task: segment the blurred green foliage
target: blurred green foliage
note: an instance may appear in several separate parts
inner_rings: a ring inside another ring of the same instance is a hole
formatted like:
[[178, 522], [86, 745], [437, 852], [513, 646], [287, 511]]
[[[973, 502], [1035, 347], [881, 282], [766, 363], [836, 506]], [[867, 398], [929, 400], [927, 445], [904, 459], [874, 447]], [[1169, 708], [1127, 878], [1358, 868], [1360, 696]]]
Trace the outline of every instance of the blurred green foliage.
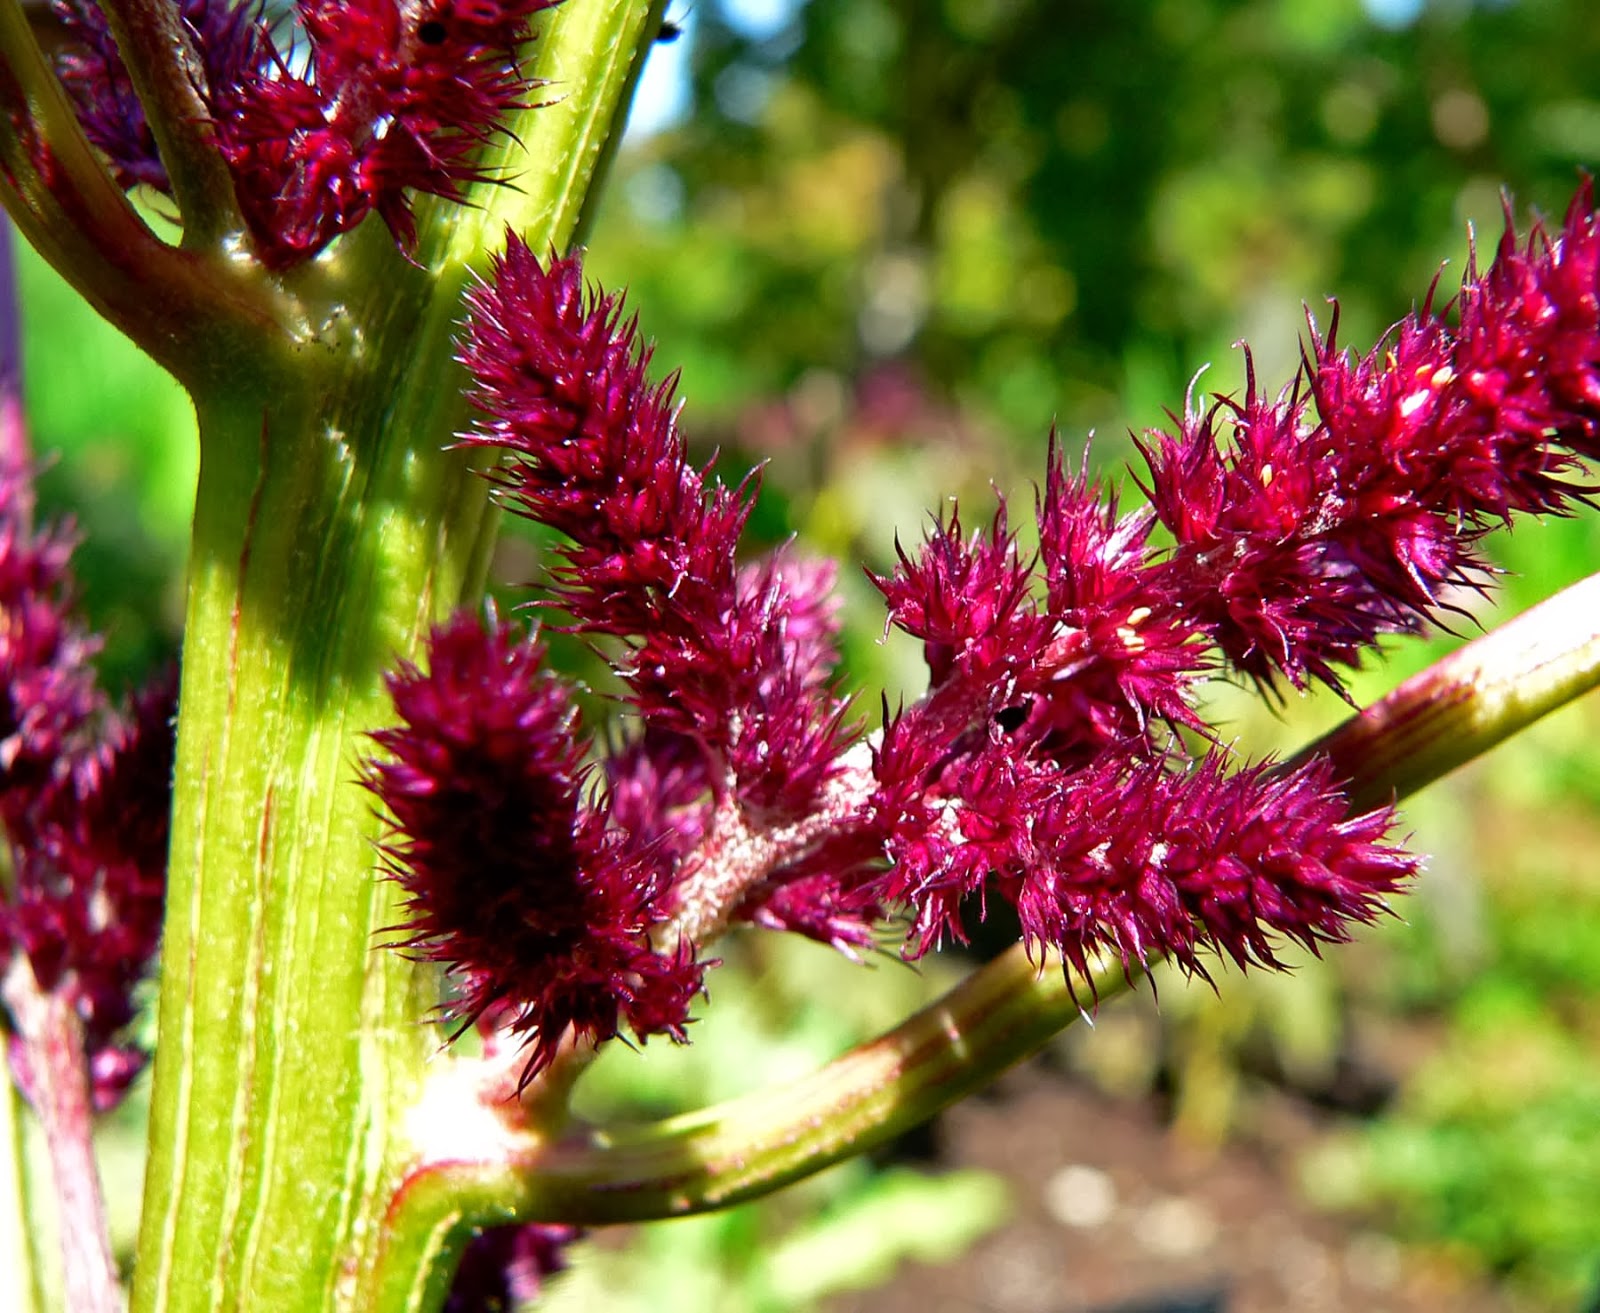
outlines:
[[1310, 1156], [1305, 1178], [1313, 1195], [1339, 1207], [1378, 1207], [1399, 1233], [1505, 1277], [1548, 1307], [1570, 1307], [1594, 1285], [1600, 1261], [1600, 1026], [1600, 885], [1594, 857], [1600, 846], [1600, 782], [1593, 760], [1600, 708], [1578, 704], [1476, 766], [1457, 784], [1448, 837], [1456, 866], [1421, 899], [1404, 934], [1385, 933], [1379, 973], [1361, 991], [1409, 1040], [1418, 1059], [1392, 1109], [1369, 1125], [1349, 1128]]
[[182, 571], [198, 458], [191, 402], [174, 381], [111, 328], [26, 246], [18, 242], [18, 278], [22, 315], [24, 394], [32, 446], [44, 465], [39, 489], [42, 514], [74, 516], [85, 531], [73, 562], [85, 609], [107, 641], [100, 668], [107, 687], [118, 693], [139, 682], [156, 663], [174, 658], [182, 613]]
[[1240, 372], [1227, 347], [1242, 335], [1254, 341], [1265, 380], [1286, 380], [1297, 359], [1301, 301], [1325, 318], [1324, 297], [1339, 294], [1349, 340], [1364, 346], [1425, 290], [1445, 257], [1459, 272], [1468, 220], [1498, 236], [1501, 187], [1559, 214], [1581, 168], [1600, 158], [1599, 32], [1588, 5], [1557, 0], [1431, 4], [1415, 25], [1386, 30], [1352, 0], [1086, 0], [1066, 7], [1043, 0], [828, 0], [763, 6], [706, 0], [690, 8], [695, 110], [683, 125], [633, 152], [596, 236], [594, 269], [612, 283], [631, 283], [668, 360], [683, 365], [699, 415], [784, 391], [819, 369], [855, 380], [880, 360], [909, 361], [966, 411], [1000, 420], [1032, 445], [1055, 417], [1067, 434], [1157, 422], [1201, 364], [1213, 359], [1228, 388]]
[[[858, 562], [880, 570], [954, 494], [975, 523], [1000, 489], [1025, 509], [1053, 423], [1074, 456], [1095, 429], [1095, 462], [1113, 471], [1131, 453], [1127, 432], [1162, 423], [1209, 361], [1196, 395], [1239, 388], [1245, 337], [1266, 387], [1288, 382], [1299, 360], [1307, 308], [1325, 326], [1336, 293], [1343, 340], [1363, 351], [1440, 276], [1444, 296], [1461, 276], [1472, 223], [1486, 255], [1502, 228], [1502, 192], [1558, 218], [1581, 170], [1600, 163], [1600, 28], [1589, 0], [1074, 0], [694, 0], [669, 56], [688, 56], [688, 115], [622, 152], [592, 240], [589, 273], [629, 292], [663, 368], [680, 368], [690, 439], [732, 479], [765, 461], [757, 535], [843, 557], [848, 682], [912, 697], [924, 678], [915, 644], [881, 641], [882, 612]], [[1418, 1036], [1396, 1105], [1373, 1123], [1356, 1123], [1308, 1164], [1308, 1188], [1331, 1205], [1380, 1212], [1402, 1236], [1569, 1305], [1600, 1269], [1600, 840], [1599, 712], [1580, 705], [1420, 800], [1408, 813], [1435, 863], [1397, 924], [1285, 981], [1226, 979], [1219, 999], [1165, 987], [1163, 1020], [1133, 1024], [1122, 1052], [1114, 1013], [1092, 1037], [1111, 1085], [1139, 1092], [1163, 1062], [1180, 1072], [1180, 1115], [1193, 1134], [1227, 1134], [1251, 1096], [1241, 1056], [1264, 1036], [1279, 1068], [1310, 1082], [1360, 1036]], [[195, 450], [187, 401], [32, 260], [23, 262], [28, 398], [37, 450], [63, 453], [46, 475], [46, 505], [76, 514], [87, 533], [78, 570], [119, 687], [174, 644]], [[898, 1257], [950, 1252], [1003, 1215], [991, 1182], [849, 1166], [761, 1207], [645, 1233], [632, 1251], [597, 1243], [558, 1307], [800, 1308], [836, 1284], [879, 1277]], [[693, 1046], [611, 1054], [583, 1089], [592, 1114], [654, 1116], [789, 1076], [896, 1018], [939, 981], [733, 941]], [[1500, 605], [1519, 610], [1600, 563], [1600, 519], [1526, 527], [1494, 551], [1509, 570]], [[1250, 754], [1287, 750], [1345, 714], [1337, 699], [1292, 699], [1278, 716], [1225, 686], [1213, 694]], [[1396, 662], [1353, 683], [1365, 700], [1459, 639], [1395, 645]], [[501, 573], [518, 582], [538, 576], [540, 544], [509, 537]], [[558, 640], [558, 658], [605, 689], [597, 664]]]

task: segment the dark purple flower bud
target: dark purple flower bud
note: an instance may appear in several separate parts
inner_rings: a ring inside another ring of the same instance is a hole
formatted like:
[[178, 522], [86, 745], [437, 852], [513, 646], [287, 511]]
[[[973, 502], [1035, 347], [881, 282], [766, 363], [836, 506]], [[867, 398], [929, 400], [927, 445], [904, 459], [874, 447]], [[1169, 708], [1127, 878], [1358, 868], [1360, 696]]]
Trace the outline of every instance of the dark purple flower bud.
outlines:
[[1202, 632], [1185, 611], [1186, 598], [1173, 592], [1171, 574], [1147, 544], [1153, 520], [1147, 511], [1120, 517], [1114, 502], [1082, 474], [1070, 478], [1053, 444], [1045, 488], [1037, 495], [1041, 553], [1037, 562], [1022, 561], [1007, 530], [1003, 503], [987, 533], [962, 540], [959, 517], [935, 527], [914, 559], [903, 552], [895, 574], [874, 580], [889, 602], [889, 621], [924, 641], [933, 687], [928, 707], [956, 737], [982, 723], [1061, 760], [1082, 761], [1116, 742], [1138, 752], [1153, 748], [1153, 721], [1205, 732], [1188, 702], [1190, 688], [1209, 665]]
[[551, 1061], [570, 1027], [575, 1039], [595, 1043], [615, 1036], [625, 1024], [640, 1038], [663, 1033], [680, 1038], [703, 969], [687, 943], [675, 942], [659, 953], [649, 941], [667, 885], [668, 865], [660, 846], [611, 826], [606, 810], [587, 801], [576, 711], [562, 685], [540, 669], [543, 650], [495, 623], [488, 628], [464, 614], [430, 636], [427, 673], [406, 663], [388, 681], [401, 725], [373, 736], [386, 755], [369, 763], [366, 783], [387, 809], [394, 830], [383, 848], [385, 868], [406, 892], [409, 920], [398, 928], [397, 946], [447, 964], [460, 990], [451, 1012], [468, 1022], [487, 1017], [528, 1040], [527, 1080]]
[[164, 907], [174, 741], [171, 722], [176, 708], [176, 680], [168, 677], [137, 698], [130, 713], [98, 726], [99, 739], [77, 758], [24, 819], [20, 843], [12, 829], [17, 878], [9, 902], [0, 904], [0, 960], [13, 951], [25, 953], [41, 991], [69, 996], [83, 1022], [94, 1104], [101, 1111], [116, 1105], [148, 1056], [122, 1036], [134, 1015], [133, 996], [158, 947]]
[[1096, 948], [1110, 949], [1131, 966], [1163, 953], [1204, 976], [1199, 949], [1212, 948], [1244, 967], [1254, 963], [1277, 968], [1272, 937], [1278, 934], [1310, 948], [1346, 939], [1350, 922], [1369, 922], [1386, 910], [1385, 896], [1400, 891], [1417, 872], [1419, 861], [1382, 839], [1392, 821], [1391, 808], [1354, 816], [1325, 764], [1315, 762], [1288, 773], [1260, 765], [1226, 775], [1214, 753], [1183, 774], [1152, 764], [1107, 763], [1066, 778], [1029, 784], [1029, 796], [1045, 795], [1017, 885], [1016, 903], [1027, 939], [1057, 948], [1079, 969]]
[[562, 1224], [535, 1223], [486, 1229], [469, 1242], [464, 1251], [444, 1307], [445, 1313], [511, 1313], [538, 1298], [547, 1279], [567, 1269], [566, 1248], [582, 1236], [580, 1228]]
[[565, 566], [556, 579], [558, 600], [583, 629], [623, 636], [650, 633], [669, 614], [696, 610], [708, 621], [735, 599], [735, 552], [748, 511], [745, 501], [721, 487], [708, 491], [702, 474], [690, 465], [675, 421], [674, 378], [655, 385], [648, 378], [649, 350], [639, 345], [635, 321], [623, 320], [620, 299], [585, 291], [579, 259], [554, 260], [547, 270], [514, 235], [487, 283], [468, 295], [471, 317], [462, 359], [473, 375], [472, 399], [489, 417], [480, 431], [462, 438], [467, 445], [491, 446], [510, 457], [499, 478], [509, 510], [566, 534]]
[[[201, 58], [206, 84], [199, 88], [262, 260], [279, 269], [304, 261], [375, 211], [404, 249], [416, 240], [410, 197], [417, 192], [460, 201], [469, 185], [492, 180], [477, 162], [478, 153], [538, 86], [520, 68], [519, 51], [532, 37], [531, 20], [559, 0], [431, 0], [412, 6], [389, 0], [299, 0], [296, 6], [298, 49], [281, 48], [256, 0], [183, 0], [182, 16]], [[119, 183], [167, 189], [167, 173], [103, 16], [90, 0], [53, 0], [73, 40], [57, 64], [91, 140], [106, 154]]]
[[726, 756], [740, 803], [770, 824], [804, 815], [834, 773], [840, 752], [855, 735], [857, 727], [844, 723], [845, 706], [832, 691], [837, 625], [833, 566], [776, 552], [740, 569], [734, 602], [721, 629], [705, 630], [698, 663], [680, 662], [679, 696], [703, 681], [705, 709], [698, 720], [726, 727]]
[[876, 943], [875, 927], [884, 919], [884, 909], [876, 891], [868, 888], [863, 878], [868, 871], [875, 873], [881, 868], [882, 842], [863, 844], [859, 838], [828, 845], [801, 868], [778, 871], [768, 883], [745, 900], [737, 912], [737, 919], [766, 929], [799, 934], [855, 958]]
[[1147, 510], [1119, 516], [1117, 502], [1082, 472], [1070, 477], [1053, 441], [1046, 481], [1037, 506], [1047, 616], [1051, 625], [1046, 641], [1022, 675], [1019, 689], [1032, 700], [1017, 733], [1057, 760], [1079, 759], [1117, 742], [1136, 752], [1148, 743], [1153, 721], [1208, 735], [1209, 731], [1189, 704], [1191, 690], [1211, 666], [1202, 633], [1189, 611], [1187, 597], [1174, 591], [1171, 572], [1148, 545], [1153, 519]]
[[1015, 667], [1026, 662], [1043, 632], [1030, 592], [1032, 568], [1020, 558], [1001, 503], [987, 532], [977, 531], [963, 540], [959, 511], [953, 511], [949, 520], [935, 523], [914, 558], [897, 545], [900, 563], [889, 577], [870, 576], [888, 601], [889, 623], [922, 640], [932, 685], [937, 690], [955, 677], [968, 684], [993, 686], [1008, 682]]
[[[1237, 668], [1265, 687], [1283, 674], [1298, 688], [1315, 678], [1339, 688], [1335, 665], [1355, 666], [1380, 635], [1416, 628], [1418, 612], [1443, 582], [1466, 581], [1457, 541], [1432, 516], [1407, 517], [1403, 507], [1388, 507], [1389, 519], [1373, 524], [1350, 512], [1351, 483], [1370, 467], [1359, 453], [1344, 453], [1305, 417], [1306, 398], [1292, 389], [1269, 401], [1258, 391], [1252, 369], [1243, 402], [1220, 401], [1201, 412], [1187, 405], [1176, 436], [1156, 433], [1145, 449], [1152, 508], [1176, 541], [1169, 563], [1171, 591], [1184, 599], [1192, 619]], [[1443, 573], [1415, 580], [1392, 564], [1402, 540], [1411, 544], [1415, 560], [1432, 560]]]
[[70, 533], [56, 527], [38, 531], [33, 527], [33, 495], [29, 471], [0, 468], [0, 818], [14, 831], [64, 766], [64, 759], [82, 736], [83, 729], [105, 707], [90, 662], [99, 648], [98, 639], [86, 633], [71, 614], [71, 586], [67, 567], [75, 543]]
[[[55, 65], [90, 141], [104, 153], [119, 184], [126, 188], [141, 185], [167, 192], [169, 181], [146, 118], [101, 9], [93, 0], [51, 0], [51, 7], [69, 38]], [[261, 19], [261, 6], [253, 0], [180, 0], [181, 18], [197, 48], [206, 77], [206, 93], [238, 87], [246, 78], [257, 75], [274, 53]]]
[[1028, 940], [1058, 950], [1080, 972], [1099, 949], [1111, 950], [1131, 967], [1168, 953], [1188, 970], [1204, 972], [1198, 953], [1203, 946], [1219, 950], [1237, 962], [1278, 966], [1271, 940], [1275, 933], [1309, 946], [1346, 937], [1348, 921], [1371, 921], [1416, 871], [1417, 860], [1382, 841], [1391, 819], [1388, 809], [1354, 817], [1321, 763], [1283, 774], [1260, 766], [1225, 775], [1214, 753], [1185, 773], [1161, 762], [1107, 757], [1078, 772], [1018, 752], [1004, 739], [961, 761], [942, 764], [930, 785], [926, 752], [902, 717], [887, 733], [879, 755], [880, 805], [890, 825], [888, 848], [895, 865], [879, 881], [883, 898], [912, 909], [912, 953], [921, 954], [947, 937], [961, 938], [960, 905], [975, 896], [1004, 898], [1016, 905]]
[[[922, 708], [914, 708], [886, 723], [875, 757], [877, 822], [891, 867], [866, 885], [883, 905], [906, 908], [910, 914], [907, 956], [919, 957], [949, 939], [965, 942], [960, 909], [967, 899], [984, 896], [990, 875], [1015, 882], [1018, 862], [1026, 859], [1026, 837], [1041, 799], [1024, 796], [1031, 775], [1019, 769], [1025, 759], [1007, 741], [991, 739], [975, 751], [955, 753]], [[967, 794], [979, 799], [976, 807], [963, 804]]]
[[1453, 332], [1426, 307], [1400, 324], [1370, 355], [1359, 359], [1335, 349], [1334, 332], [1316, 341], [1312, 385], [1322, 419], [1333, 442], [1353, 450], [1350, 467], [1366, 474], [1358, 486], [1368, 502], [1402, 502], [1479, 531], [1521, 512], [1558, 514], [1585, 488], [1573, 482], [1583, 460], [1600, 457], [1600, 241], [1590, 184], [1587, 180], [1574, 198], [1562, 228], [1553, 238], [1539, 225], [1519, 249], [1510, 217], [1494, 263], [1485, 274], [1470, 269], [1459, 298], [1459, 329]]
[[[1600, 216], [1596, 215], [1592, 179], [1586, 177], [1570, 204], [1560, 231], [1552, 237], [1538, 224], [1519, 250], [1510, 214], [1494, 264], [1483, 277], [1469, 276], [1460, 298], [1460, 343], [1455, 368], [1465, 394], [1488, 414], [1493, 413], [1497, 427], [1536, 452], [1546, 450], [1546, 478], [1567, 468], [1559, 453], [1547, 452], [1552, 442], [1589, 461], [1600, 460]], [[1527, 498], [1532, 507], [1546, 504], [1538, 495]]]
[[783, 652], [781, 666], [790, 681], [800, 687], [821, 687], [827, 683], [838, 660], [839, 600], [833, 591], [838, 571], [833, 561], [799, 557], [787, 549], [768, 554], [740, 569], [736, 587], [740, 602], [753, 605], [771, 619]]
[[[1460, 297], [1460, 330], [1452, 331], [1430, 301], [1400, 324], [1367, 356], [1359, 358], [1336, 348], [1337, 318], [1325, 339], [1313, 330], [1308, 397], [1297, 387], [1270, 401], [1257, 391], [1252, 370], [1243, 402], [1221, 401], [1201, 413], [1188, 406], [1176, 436], [1156, 434], [1146, 450], [1153, 506], [1177, 541], [1171, 564], [1198, 620], [1235, 666], [1265, 685], [1281, 674], [1298, 687], [1314, 678], [1339, 688], [1335, 665], [1354, 666], [1380, 635], [1417, 629], [1451, 606], [1451, 591], [1481, 588], [1485, 572], [1473, 546], [1484, 531], [1518, 512], [1559, 513], [1584, 492], [1581, 461], [1596, 456], [1600, 419], [1600, 246], [1589, 183], [1584, 183], [1557, 236], [1538, 227], [1522, 249], [1509, 225], [1494, 265], [1482, 275], [1471, 269]], [[1314, 423], [1305, 407], [1314, 398], [1319, 419]]]
[[654, 729], [645, 731], [605, 758], [604, 763], [612, 824], [654, 846], [673, 859], [681, 859], [703, 839], [710, 821], [711, 782], [707, 757], [699, 742], [687, 736]]
[[558, 0], [435, 0], [412, 7], [389, 0], [299, 0], [297, 10], [308, 57], [303, 75], [277, 52], [254, 73], [216, 91], [213, 99], [219, 145], [233, 167], [240, 200], [264, 260], [281, 268], [308, 258], [375, 210], [405, 249], [416, 237], [408, 194], [419, 192], [459, 201], [467, 186], [490, 179], [476, 162], [479, 148], [503, 129], [506, 114], [527, 107], [533, 84], [521, 71], [517, 52], [532, 36], [531, 19]]

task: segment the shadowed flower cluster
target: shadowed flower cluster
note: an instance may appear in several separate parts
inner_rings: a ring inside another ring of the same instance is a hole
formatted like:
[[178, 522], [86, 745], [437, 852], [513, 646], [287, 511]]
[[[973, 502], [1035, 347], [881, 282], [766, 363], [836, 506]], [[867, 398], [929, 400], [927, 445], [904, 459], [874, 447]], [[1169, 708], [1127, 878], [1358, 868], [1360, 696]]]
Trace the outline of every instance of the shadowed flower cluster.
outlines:
[[[501, 130], [505, 114], [524, 107], [532, 84], [519, 67], [518, 51], [531, 37], [530, 20], [558, 0], [436, 0], [409, 6], [390, 0], [297, 0], [288, 32], [268, 22], [255, 0], [182, 0], [181, 17], [204, 77], [198, 89], [233, 177], [240, 205], [264, 263], [281, 269], [309, 258], [375, 211], [402, 245], [409, 248], [415, 235], [409, 195], [415, 191], [459, 201], [467, 185], [488, 179], [478, 161], [479, 148]], [[51, 0], [72, 39], [59, 59], [60, 72], [90, 139], [105, 153], [120, 183], [167, 189], [167, 174], [103, 13], [91, 0]]]
[[[99, 645], [72, 617], [68, 568], [72, 539], [59, 529], [34, 530], [30, 472], [13, 467], [0, 471], [0, 821], [4, 828], [4, 872], [0, 879], [0, 978], [27, 969], [38, 992], [65, 997], [82, 1022], [93, 1098], [102, 1110], [116, 1103], [148, 1056], [123, 1034], [133, 1016], [133, 991], [157, 948], [164, 900], [173, 749], [171, 725], [176, 689], [169, 679], [118, 710], [108, 706], [89, 663]], [[30, 1089], [28, 1047], [13, 1035], [10, 1058], [22, 1089]]]
[[467, 1244], [444, 1306], [444, 1313], [506, 1313], [537, 1301], [547, 1279], [567, 1269], [566, 1248], [582, 1234], [577, 1227], [559, 1224], [535, 1223], [492, 1228], [477, 1235]]
[[537, 1073], [566, 1034], [590, 1043], [629, 1028], [679, 1038], [699, 975], [691, 957], [736, 921], [797, 932], [854, 952], [896, 918], [911, 958], [963, 933], [963, 915], [1004, 901], [1016, 909], [1027, 942], [1081, 969], [1105, 952], [1131, 970], [1166, 955], [1203, 974], [1207, 952], [1274, 967], [1283, 938], [1314, 949], [1381, 913], [1419, 864], [1387, 839], [1390, 809], [1353, 814], [1329, 765], [1236, 762], [1198, 708], [1201, 683], [1232, 671], [1269, 689], [1338, 681], [1384, 634], [1415, 630], [1455, 607], [1454, 592], [1485, 582], [1477, 539], [1518, 512], [1559, 512], [1584, 493], [1582, 463], [1600, 455], [1600, 236], [1586, 183], [1558, 232], [1506, 238], [1489, 270], [1470, 269], [1454, 317], [1429, 301], [1362, 357], [1314, 328], [1302, 377], [1272, 398], [1249, 376], [1243, 396], [1193, 406], [1142, 444], [1149, 504], [1129, 512], [1052, 447], [1035, 507], [1039, 549], [1023, 553], [1003, 506], [974, 533], [952, 512], [877, 583], [893, 625], [922, 640], [931, 686], [870, 733], [849, 718], [837, 687], [831, 569], [784, 551], [740, 559], [754, 480], [729, 488], [687, 459], [670, 377], [659, 383], [620, 300], [585, 286], [577, 258], [542, 261], [516, 240], [473, 295], [462, 355], [483, 420], [462, 442], [500, 456], [493, 477], [506, 507], [565, 536], [539, 607], [608, 656], [624, 682], [624, 741], [587, 740], [535, 647], [490, 618], [454, 620], [392, 681], [401, 725], [384, 733], [369, 778], [394, 823], [387, 864], [410, 898], [406, 944], [448, 963], [463, 983], [461, 1015], [506, 1009]]
[[[666, 921], [662, 907], [672, 872], [663, 846], [611, 822], [607, 807], [586, 801], [576, 714], [564, 686], [540, 669], [543, 651], [491, 623], [488, 630], [465, 615], [433, 635], [429, 677], [406, 665], [388, 681], [404, 729], [378, 733], [376, 741], [393, 755], [372, 765], [368, 784], [384, 799], [397, 828], [385, 851], [390, 871], [407, 891], [414, 915], [399, 943], [419, 955], [463, 964], [457, 1008], [464, 1017], [531, 1036], [530, 1062], [537, 1068], [550, 1061], [568, 1025], [596, 1040], [613, 1037], [623, 1022], [640, 1034], [680, 1031], [700, 976], [688, 948], [660, 954], [652, 949], [647, 932]], [[463, 850], [477, 854], [477, 868], [464, 871], [455, 860]]]

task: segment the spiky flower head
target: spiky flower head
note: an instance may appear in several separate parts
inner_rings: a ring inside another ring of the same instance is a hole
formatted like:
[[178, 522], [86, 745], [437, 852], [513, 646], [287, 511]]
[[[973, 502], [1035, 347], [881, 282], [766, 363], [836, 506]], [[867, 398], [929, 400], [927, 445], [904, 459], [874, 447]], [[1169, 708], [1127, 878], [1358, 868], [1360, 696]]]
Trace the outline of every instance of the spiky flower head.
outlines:
[[408, 920], [393, 933], [396, 944], [412, 953], [449, 964], [458, 992], [450, 1011], [466, 1022], [486, 1021], [526, 1038], [529, 1047], [528, 1077], [550, 1062], [567, 1036], [592, 1043], [611, 1038], [625, 1025], [641, 1038], [660, 1033], [680, 1038], [703, 969], [681, 939], [658, 950], [649, 936], [665, 919], [661, 905], [668, 886], [662, 845], [612, 824], [607, 807], [586, 797], [578, 717], [565, 687], [542, 670], [543, 649], [495, 621], [464, 615], [434, 631], [426, 648], [426, 669], [404, 664], [388, 681], [401, 724], [374, 736], [385, 755], [371, 763], [366, 781], [393, 820], [394, 832], [384, 847], [385, 866], [407, 895]]
[[[259, 255], [267, 265], [283, 269], [310, 258], [375, 212], [405, 249], [416, 240], [411, 198], [418, 193], [460, 201], [469, 185], [492, 180], [479, 161], [483, 146], [504, 130], [507, 114], [529, 106], [538, 86], [521, 69], [520, 53], [532, 36], [532, 20], [558, 0], [338, 0], [297, 0], [290, 25], [270, 24], [257, 0], [182, 0], [182, 19], [205, 76], [198, 88]], [[167, 189], [167, 175], [103, 14], [91, 0], [52, 0], [71, 38], [57, 64], [91, 140], [105, 153], [120, 183]]]
[[[1240, 965], [1277, 966], [1283, 940], [1315, 949], [1380, 914], [1419, 864], [1389, 839], [1390, 809], [1353, 813], [1328, 765], [1236, 761], [1195, 697], [1206, 677], [1232, 671], [1265, 687], [1339, 681], [1385, 634], [1421, 628], [1486, 581], [1476, 540], [1515, 512], [1562, 511], [1581, 493], [1582, 461], [1594, 459], [1600, 383], [1599, 243], [1587, 183], [1559, 233], [1506, 240], [1488, 271], [1470, 270], [1455, 323], [1429, 300], [1364, 358], [1344, 353], [1313, 327], [1302, 377], [1274, 394], [1259, 387], [1247, 352], [1244, 394], [1195, 403], [1143, 442], [1148, 506], [1127, 510], [1052, 447], [1035, 504], [1039, 550], [1024, 552], [1002, 505], [974, 531], [951, 511], [876, 584], [893, 625], [922, 641], [931, 686], [868, 738], [841, 713], [828, 573], [785, 552], [740, 558], [754, 481], [729, 489], [687, 456], [671, 376], [660, 382], [621, 300], [585, 286], [577, 258], [541, 260], [515, 238], [471, 301], [462, 355], [483, 418], [463, 442], [499, 456], [493, 477], [505, 507], [563, 536], [540, 605], [610, 658], [623, 684], [620, 740], [584, 748], [548, 674], [513, 691], [475, 679], [499, 710], [473, 711], [436, 638], [430, 674], [407, 670], [394, 685], [402, 720], [430, 699], [449, 706], [460, 749], [432, 758], [401, 737], [384, 738], [399, 764], [373, 767], [397, 826], [390, 868], [414, 899], [409, 941], [474, 976], [472, 944], [502, 955], [475, 1007], [502, 1003], [534, 1034], [574, 1021], [536, 951], [488, 942], [468, 902], [499, 910], [481, 924], [532, 924], [515, 906], [520, 852], [540, 854], [539, 870], [593, 871], [608, 892], [591, 913], [603, 927], [628, 906], [630, 932], [681, 955], [684, 930], [699, 947], [739, 920], [860, 950], [887, 914], [902, 917], [908, 957], [964, 935], [965, 917], [1000, 900], [1015, 908], [1028, 944], [1084, 971], [1104, 952], [1135, 970], [1165, 955], [1202, 974], [1210, 952]], [[465, 824], [494, 837], [449, 875], [417, 876]], [[531, 761], [560, 785], [561, 806], [503, 803]], [[536, 702], [539, 746], [496, 748], [491, 770], [472, 763], [469, 739], [510, 745]], [[661, 971], [662, 1015], [680, 1019], [685, 975]], [[594, 793], [579, 802], [581, 761], [597, 763]], [[601, 878], [591, 852], [615, 844]]]

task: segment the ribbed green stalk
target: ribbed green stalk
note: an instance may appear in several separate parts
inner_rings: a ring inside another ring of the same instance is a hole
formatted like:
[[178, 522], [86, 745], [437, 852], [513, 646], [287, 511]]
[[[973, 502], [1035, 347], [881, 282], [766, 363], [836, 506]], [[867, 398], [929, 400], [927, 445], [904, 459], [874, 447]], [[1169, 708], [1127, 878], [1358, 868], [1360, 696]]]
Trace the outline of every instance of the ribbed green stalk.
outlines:
[[383, 400], [400, 382], [392, 370], [308, 380], [302, 367], [283, 378], [279, 395], [201, 406], [203, 448], [186, 624], [171, 872], [149, 1171], [135, 1308], [338, 1308], [342, 1289], [365, 1264], [371, 1214], [392, 1186], [391, 1118], [418, 1078], [431, 1041], [420, 1022], [432, 1002], [426, 980], [396, 953], [374, 951], [377, 933], [398, 918], [388, 889], [372, 877], [372, 806], [355, 781], [364, 735], [385, 717], [380, 672], [464, 586], [484, 498], [460, 462], [411, 440]]

